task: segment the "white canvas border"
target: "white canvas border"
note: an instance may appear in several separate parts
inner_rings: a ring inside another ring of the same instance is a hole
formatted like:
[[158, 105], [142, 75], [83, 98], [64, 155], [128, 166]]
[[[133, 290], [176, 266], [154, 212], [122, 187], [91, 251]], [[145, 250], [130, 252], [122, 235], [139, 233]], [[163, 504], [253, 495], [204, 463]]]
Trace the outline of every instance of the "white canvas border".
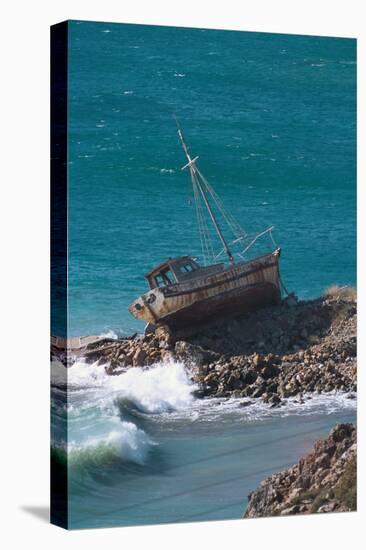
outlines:
[[[30, 2], [14, 1], [3, 7], [2, 44], [3, 59], [2, 74], [2, 193], [1, 207], [3, 319], [2, 390], [2, 469], [5, 478], [2, 487], [2, 534], [13, 548], [34, 544], [41, 548], [79, 548], [82, 543], [93, 549], [102, 545], [162, 548], [274, 547], [306, 549], [323, 545], [336, 549], [352, 545], [358, 548], [365, 516], [365, 477], [361, 466], [359, 474], [359, 512], [352, 514], [215, 522], [162, 526], [107, 529], [67, 533], [30, 514], [24, 507], [44, 507], [48, 502], [48, 474], [49, 386], [48, 369], [49, 307], [48, 303], [49, 203], [49, 25], [67, 18], [214, 28], [336, 36], [357, 37], [359, 54], [359, 139], [358, 258], [365, 258], [365, 200], [364, 196], [365, 164], [362, 153], [365, 145], [365, 48], [362, 24], [362, 2], [317, 1], [311, 0], [298, 2], [279, 0], [275, 2], [257, 0], [254, 5], [227, 0], [217, 6], [209, 2], [136, 1], [128, 4], [116, 1], [77, 0], [49, 3], [38, 1]], [[359, 356], [359, 434], [364, 434], [365, 405], [364, 400], [365, 377], [362, 372], [365, 358], [365, 347], [361, 333], [364, 328], [365, 295], [364, 291], [365, 268], [359, 260], [358, 283], [360, 319]], [[359, 437], [359, 465], [365, 460], [365, 444]]]

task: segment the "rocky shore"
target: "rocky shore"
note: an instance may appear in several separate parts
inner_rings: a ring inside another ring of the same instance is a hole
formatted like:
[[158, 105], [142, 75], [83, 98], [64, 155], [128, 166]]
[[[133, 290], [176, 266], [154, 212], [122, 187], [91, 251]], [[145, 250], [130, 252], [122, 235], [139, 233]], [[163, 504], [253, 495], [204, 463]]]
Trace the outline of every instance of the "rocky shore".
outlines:
[[108, 374], [117, 375], [132, 367], [146, 367], [161, 361], [166, 362], [168, 367], [170, 360], [178, 360], [190, 367], [193, 379], [200, 388], [196, 391], [197, 397], [235, 397], [243, 399], [242, 406], [250, 405], [254, 399], [260, 398], [273, 407], [279, 407], [287, 398], [296, 396], [300, 403], [312, 393], [338, 391], [348, 392], [351, 399], [357, 390], [356, 371], [356, 352], [357, 312], [355, 291], [349, 287], [339, 288], [335, 287], [319, 299], [308, 301], [285, 300], [280, 306], [263, 309], [245, 317], [210, 325], [194, 335], [174, 334], [164, 327], [159, 327], [151, 334], [116, 340], [107, 339], [99, 340], [86, 346], [81, 353], [88, 363], [98, 361]]
[[325, 440], [320, 440], [315, 443], [313, 450], [292, 467], [287, 470], [273, 475], [261, 483], [257, 489], [248, 495], [249, 501], [244, 517], [248, 518], [329, 512], [355, 511], [357, 506], [356, 443], [356, 428], [351, 424], [339, 424], [333, 429]]

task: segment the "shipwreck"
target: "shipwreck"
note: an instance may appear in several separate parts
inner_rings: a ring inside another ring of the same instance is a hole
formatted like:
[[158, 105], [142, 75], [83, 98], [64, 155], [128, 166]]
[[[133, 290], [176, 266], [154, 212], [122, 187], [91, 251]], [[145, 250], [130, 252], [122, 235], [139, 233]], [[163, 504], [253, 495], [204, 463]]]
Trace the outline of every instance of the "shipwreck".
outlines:
[[[128, 309], [134, 317], [148, 323], [149, 327], [163, 324], [174, 330], [195, 327], [221, 318], [238, 316], [262, 307], [281, 303], [281, 281], [279, 269], [279, 262], [281, 249], [277, 247], [272, 235], [273, 225], [255, 235], [247, 234], [223, 204], [220, 198], [197, 167], [197, 157], [192, 158], [179, 125], [178, 132], [187, 161], [182, 169], [188, 169], [192, 182], [203, 258], [206, 265], [200, 265], [194, 257], [188, 255], [168, 259], [158, 265], [145, 275], [151, 290], [137, 298]], [[248, 255], [254, 244], [266, 235], [271, 237], [271, 247], [270, 252], [248, 259]], [[214, 255], [211, 236], [213, 231], [221, 246], [220, 252]], [[223, 222], [233, 236], [232, 240], [227, 239], [223, 231]], [[226, 265], [221, 258], [227, 257]], [[239, 252], [234, 252], [234, 248], [239, 248]]]

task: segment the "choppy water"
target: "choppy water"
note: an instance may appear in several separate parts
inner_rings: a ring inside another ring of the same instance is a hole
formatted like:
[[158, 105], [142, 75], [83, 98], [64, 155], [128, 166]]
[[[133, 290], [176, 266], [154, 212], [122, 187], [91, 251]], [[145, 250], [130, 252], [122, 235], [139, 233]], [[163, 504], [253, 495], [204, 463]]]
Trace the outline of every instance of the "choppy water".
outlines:
[[[240, 407], [240, 400], [196, 399], [192, 396], [193, 388], [189, 375], [181, 364], [158, 365], [149, 370], [134, 368], [117, 377], [106, 376], [103, 367], [79, 363], [69, 369], [68, 419], [69, 487], [69, 528], [78, 528], [236, 518], [240, 518], [246, 506], [248, 493], [256, 487], [262, 479], [293, 464], [311, 448], [316, 438], [325, 436], [336, 423], [342, 421], [356, 421], [356, 402], [343, 394], [315, 395], [299, 405], [294, 398], [277, 410], [258, 402], [248, 407]], [[60, 388], [54, 392], [55, 439], [61, 433], [66, 414]], [[59, 364], [53, 364], [53, 381], [57, 384], [57, 371], [65, 368]], [[59, 440], [57, 453], [62, 454], [65, 448]]]
[[[178, 115], [193, 155], [200, 155], [199, 167], [243, 227], [251, 233], [275, 224], [275, 239], [282, 248], [282, 272], [285, 285], [302, 297], [316, 297], [330, 284], [355, 284], [355, 130], [356, 44], [355, 40], [77, 22], [69, 23], [69, 335], [131, 333], [144, 327], [127, 313], [128, 304], [146, 289], [143, 273], [168, 256], [190, 254], [201, 257], [190, 183], [180, 168], [185, 163], [172, 114]], [[247, 493], [267, 476], [294, 463], [338, 421], [355, 421], [356, 403], [342, 395], [315, 396], [302, 406], [291, 401], [283, 408], [271, 409], [258, 403], [245, 409], [236, 401], [194, 400], [190, 380], [182, 365], [156, 366], [148, 372], [136, 368], [119, 377], [106, 377], [101, 368], [75, 364], [69, 371], [68, 408], [64, 407], [63, 366], [53, 364], [53, 443], [60, 460], [64, 460], [66, 442], [62, 440], [68, 413], [69, 519], [72, 528], [213, 519], [239, 518], [245, 509]], [[62, 332], [56, 323], [52, 328], [53, 335]]]
[[71, 335], [99, 333], [112, 329], [123, 334], [142, 330], [141, 323], [130, 316], [126, 306], [147, 288], [143, 274], [168, 256], [192, 254], [200, 258], [200, 246], [188, 173], [180, 171], [185, 161], [172, 115], [178, 115], [193, 155], [200, 155], [199, 167], [246, 231], [254, 232], [275, 224], [275, 239], [283, 249], [282, 270], [285, 285], [303, 297], [316, 297], [332, 283], [355, 284], [355, 138], [356, 40], [344, 39], [79, 22], [70, 22], [69, 38], [69, 331]]

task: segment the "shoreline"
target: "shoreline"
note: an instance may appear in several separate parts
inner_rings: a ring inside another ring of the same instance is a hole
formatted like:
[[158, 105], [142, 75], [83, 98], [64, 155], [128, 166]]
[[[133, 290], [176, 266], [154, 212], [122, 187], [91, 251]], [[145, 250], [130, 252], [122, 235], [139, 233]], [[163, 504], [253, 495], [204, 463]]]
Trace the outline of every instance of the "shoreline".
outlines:
[[243, 518], [252, 518], [316, 513], [357, 511], [357, 429], [352, 423], [336, 424], [326, 438], [317, 440], [314, 444], [312, 450], [300, 459], [298, 463], [285, 470], [274, 474], [261, 482], [257, 488], [248, 494], [248, 503]]
[[[159, 327], [151, 334], [133, 336], [121, 339], [114, 339], [97, 336], [72, 339], [65, 347], [66, 340], [51, 341], [51, 355], [68, 367], [81, 358], [88, 363], [97, 363], [110, 375], [118, 375], [130, 368], [151, 366], [157, 363], [180, 362], [190, 369], [192, 379], [198, 386], [195, 397], [243, 398], [242, 406], [249, 406], [258, 398], [273, 407], [281, 406], [289, 397], [299, 396], [299, 405], [303, 400], [302, 394], [338, 391], [355, 395], [357, 391], [356, 343], [357, 331], [357, 303], [355, 291], [349, 287], [334, 287], [324, 296], [314, 300], [289, 303], [285, 301], [280, 305], [260, 310], [244, 317], [213, 323], [192, 335], [175, 334], [163, 327]], [[79, 342], [77, 347], [70, 346], [72, 342]]]

